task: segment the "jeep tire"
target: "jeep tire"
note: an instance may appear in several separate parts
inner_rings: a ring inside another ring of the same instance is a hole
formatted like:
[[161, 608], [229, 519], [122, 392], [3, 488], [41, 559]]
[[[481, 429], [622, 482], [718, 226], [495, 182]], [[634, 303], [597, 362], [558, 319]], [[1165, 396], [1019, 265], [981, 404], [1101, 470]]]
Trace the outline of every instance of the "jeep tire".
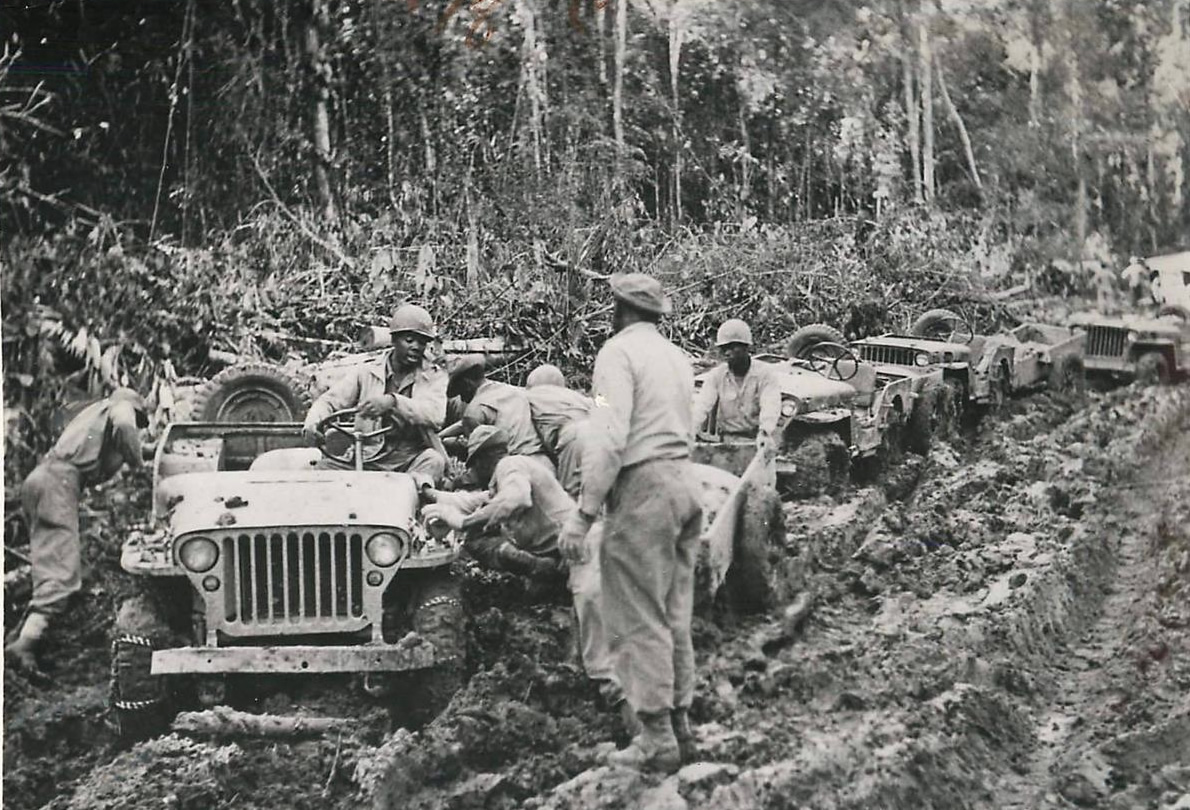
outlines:
[[785, 528], [780, 498], [772, 486], [749, 486], [737, 525], [733, 543], [732, 562], [726, 573], [723, 586], [728, 605], [734, 613], [743, 614], [763, 612], [772, 606], [774, 596], [771, 579], [771, 555], [784, 547]]
[[422, 728], [441, 713], [464, 683], [466, 668], [466, 614], [463, 606], [460, 579], [448, 569], [424, 572], [410, 609], [411, 630], [435, 646], [437, 663], [430, 668], [407, 673], [408, 682], [400, 689], [404, 719], [412, 729]]
[[802, 352], [820, 343], [827, 342], [847, 346], [847, 340], [840, 331], [826, 324], [816, 323], [799, 328], [786, 343], [786, 356], [790, 359], [796, 359], [800, 357]]
[[111, 674], [109, 700], [117, 735], [122, 742], [131, 744], [166, 732], [178, 710], [164, 677], [149, 674], [153, 650], [171, 646], [173, 635], [161, 610], [146, 593], [128, 598], [122, 603], [116, 617], [112, 647]]
[[[967, 323], [962, 316], [950, 310], [944, 309], [931, 309], [919, 316], [912, 324], [910, 330], [911, 335], [924, 338], [952, 340], [955, 333], [953, 328], [943, 334], [942, 329], [944, 329], [947, 323], [956, 324], [962, 324], [966, 329]], [[956, 340], [952, 342], [969, 343], [970, 338], [966, 341]]]
[[778, 490], [783, 498], [813, 497], [825, 493], [834, 494], [845, 488], [849, 480], [851, 462], [849, 449], [838, 434], [831, 431], [822, 431], [808, 434], [793, 443], [788, 443], [783, 453], [796, 467], [794, 472], [780, 475], [778, 479]]
[[906, 427], [906, 445], [911, 452], [923, 456], [927, 455], [935, 439], [948, 440], [954, 438], [960, 425], [962, 392], [960, 387], [948, 381], [940, 385], [936, 385], [926, 389], [920, 396], [914, 405]]
[[249, 363], [226, 368], [199, 388], [193, 401], [192, 420], [204, 422], [298, 422], [303, 420], [312, 401], [303, 383], [283, 369], [266, 363]]
[[1136, 379], [1143, 384], [1149, 385], [1156, 384], [1168, 384], [1171, 379], [1171, 370], [1167, 358], [1159, 352], [1146, 352], [1139, 357], [1136, 362]]
[[1075, 396], [1081, 394], [1085, 387], [1086, 377], [1084, 360], [1076, 355], [1064, 355], [1050, 369], [1046, 383], [1053, 394]]

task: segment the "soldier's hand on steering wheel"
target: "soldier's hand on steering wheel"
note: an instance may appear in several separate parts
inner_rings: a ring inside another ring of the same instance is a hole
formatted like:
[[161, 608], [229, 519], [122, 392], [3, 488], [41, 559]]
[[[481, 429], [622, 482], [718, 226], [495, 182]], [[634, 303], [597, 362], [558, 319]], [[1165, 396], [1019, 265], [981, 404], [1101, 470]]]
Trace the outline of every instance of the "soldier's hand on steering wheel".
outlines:
[[306, 445], [310, 447], [322, 447], [325, 442], [325, 438], [322, 432], [319, 431], [316, 426], [306, 425], [302, 429], [302, 436]]

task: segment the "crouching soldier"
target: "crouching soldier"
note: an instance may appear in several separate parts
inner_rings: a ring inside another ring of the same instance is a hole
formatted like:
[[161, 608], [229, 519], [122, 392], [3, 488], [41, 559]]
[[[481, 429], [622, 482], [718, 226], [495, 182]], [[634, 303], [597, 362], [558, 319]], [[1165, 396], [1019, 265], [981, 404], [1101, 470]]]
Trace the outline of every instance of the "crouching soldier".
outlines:
[[581, 489], [581, 459], [582, 439], [594, 403], [591, 398], [566, 387], [564, 376], [556, 366], [544, 364], [531, 371], [526, 380], [526, 394], [529, 401], [533, 423], [546, 450], [556, 462], [559, 480], [568, 494], [576, 499]]
[[134, 470], [143, 466], [140, 430], [148, 425], [147, 409], [141, 396], [130, 388], [118, 388], [108, 397], [85, 408], [69, 422], [57, 442], [25, 480], [21, 490], [22, 506], [30, 529], [33, 594], [29, 610], [16, 639], [4, 649], [11, 662], [35, 675], [40, 675], [35, 655], [53, 620], [64, 612], [70, 598], [81, 589], [81, 553], [79, 531], [79, 502], [82, 490], [112, 478], [125, 465]]
[[[435, 502], [423, 508], [426, 519], [441, 519], [454, 529], [469, 532], [466, 548], [481, 564], [515, 573], [538, 574], [560, 571], [561, 563], [556, 541], [563, 526], [577, 509], [577, 503], [566, 493], [549, 469], [529, 457], [509, 454], [508, 439], [503, 431], [488, 424], [475, 427], [468, 439], [468, 464], [482, 482], [490, 482], [488, 492], [432, 493], [428, 497]], [[598, 552], [601, 529], [598, 523], [591, 533], [591, 558], [584, 563], [569, 565], [568, 582], [577, 615], [583, 666], [588, 677], [598, 683], [602, 697], [619, 712], [630, 736], [640, 732], [637, 719], [627, 704], [614, 671], [603, 620]]]

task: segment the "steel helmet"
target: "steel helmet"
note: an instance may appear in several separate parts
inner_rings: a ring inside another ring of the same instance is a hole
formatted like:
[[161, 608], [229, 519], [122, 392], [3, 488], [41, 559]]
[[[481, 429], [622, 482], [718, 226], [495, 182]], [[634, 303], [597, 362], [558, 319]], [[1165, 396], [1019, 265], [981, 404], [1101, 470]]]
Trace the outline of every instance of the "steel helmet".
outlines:
[[411, 332], [422, 336], [430, 340], [436, 340], [437, 334], [433, 320], [428, 311], [419, 306], [411, 304], [404, 304], [397, 308], [389, 322], [389, 329], [393, 336], [403, 332]]
[[559, 368], [551, 364], [542, 364], [529, 373], [526, 379], [526, 387], [531, 388], [541, 385], [551, 385], [561, 387], [566, 387], [566, 382], [563, 374]]
[[729, 319], [719, 327], [716, 337], [716, 346], [721, 347], [734, 343], [742, 343], [750, 346], [754, 344], [750, 328], [747, 323], [739, 319]]

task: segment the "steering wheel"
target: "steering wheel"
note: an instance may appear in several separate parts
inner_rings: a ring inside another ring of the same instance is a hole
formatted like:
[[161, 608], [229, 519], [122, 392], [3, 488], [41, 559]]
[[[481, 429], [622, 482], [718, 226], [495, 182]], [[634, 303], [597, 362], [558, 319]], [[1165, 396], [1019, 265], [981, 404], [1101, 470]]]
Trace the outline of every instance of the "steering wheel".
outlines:
[[968, 345], [974, 340], [975, 333], [969, 321], [962, 316], [957, 315], [951, 317], [940, 318], [927, 329], [922, 337], [947, 342]]
[[384, 452], [383, 442], [367, 457], [363, 457], [363, 444], [367, 441], [389, 433], [398, 428], [394, 422], [372, 431], [360, 431], [356, 429], [355, 418], [359, 413], [359, 408], [349, 408], [332, 413], [319, 421], [316, 427], [319, 433], [324, 434], [333, 432], [342, 435], [351, 441], [354, 451], [352, 456], [342, 453], [337, 453], [328, 449], [325, 440], [321, 445], [322, 453], [329, 458], [345, 464], [354, 464], [357, 470], [362, 470], [364, 464], [373, 461]]
[[823, 341], [806, 346], [798, 355], [798, 359], [806, 361], [810, 368], [823, 376], [845, 382], [850, 380], [858, 374], [860, 362], [856, 355], [847, 347], [838, 343]]

